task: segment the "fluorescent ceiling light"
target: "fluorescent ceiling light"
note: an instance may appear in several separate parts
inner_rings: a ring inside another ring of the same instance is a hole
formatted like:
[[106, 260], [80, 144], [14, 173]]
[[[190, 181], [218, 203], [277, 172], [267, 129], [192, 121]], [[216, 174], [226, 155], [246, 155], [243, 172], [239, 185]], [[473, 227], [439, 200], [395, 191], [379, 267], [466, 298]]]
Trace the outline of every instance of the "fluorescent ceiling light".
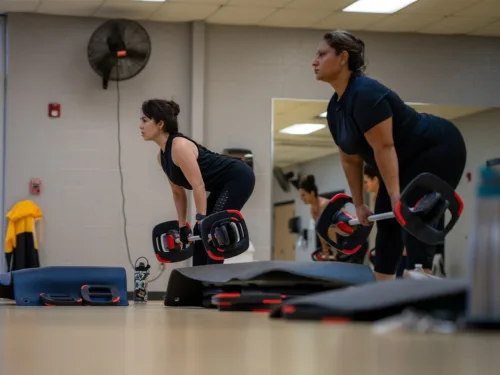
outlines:
[[384, 13], [389, 14], [394, 13], [404, 8], [417, 1], [418, 0], [358, 0], [358, 1], [343, 9], [344, 12], [374, 13]]
[[325, 125], [321, 124], [295, 124], [280, 130], [280, 133], [299, 135], [303, 135], [310, 134], [321, 129], [325, 128]]
[[137, 0], [135, 1], [150, 2], [164, 2], [167, 0]]
[[324, 112], [320, 114], [319, 117], [322, 118], [326, 118], [327, 116], [327, 112]]
[[428, 103], [414, 102], [405, 102], [406, 104], [412, 106], [410, 105], [414, 105], [419, 106], [419, 105], [423, 106], [426, 105], [424, 106], [432, 105]]

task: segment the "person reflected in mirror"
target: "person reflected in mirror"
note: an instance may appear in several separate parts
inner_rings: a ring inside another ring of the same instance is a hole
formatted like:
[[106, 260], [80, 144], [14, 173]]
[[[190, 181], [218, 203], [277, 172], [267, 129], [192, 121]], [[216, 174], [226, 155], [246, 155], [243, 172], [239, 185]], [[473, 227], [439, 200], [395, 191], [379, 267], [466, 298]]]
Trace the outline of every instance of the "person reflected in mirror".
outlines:
[[[322, 196], [318, 195], [318, 189], [316, 184], [314, 175], [308, 175], [300, 179], [299, 184], [299, 191], [301, 199], [306, 205], [310, 205], [310, 212], [315, 224], [317, 222], [324, 209], [328, 204], [330, 200]], [[329, 245], [321, 236], [317, 235], [320, 243], [323, 258], [326, 260], [361, 264], [363, 263], [368, 250], [368, 242], [366, 241], [360, 249], [355, 254], [346, 254], [332, 246]], [[333, 227], [330, 227], [328, 231], [328, 235], [333, 241], [338, 242], [339, 240], [339, 236]], [[348, 213], [344, 208], [341, 212]]]
[[[329, 202], [329, 200], [318, 195], [318, 189], [315, 180], [315, 176], [310, 174], [300, 179], [299, 184], [299, 191], [300, 197], [304, 204], [309, 205], [311, 216], [316, 224], [321, 213]], [[337, 256], [337, 249], [333, 248], [333, 258], [330, 258], [329, 252], [330, 246], [320, 235], [319, 237], [322, 254], [325, 259], [336, 260]], [[332, 235], [336, 235], [337, 234], [332, 231]]]

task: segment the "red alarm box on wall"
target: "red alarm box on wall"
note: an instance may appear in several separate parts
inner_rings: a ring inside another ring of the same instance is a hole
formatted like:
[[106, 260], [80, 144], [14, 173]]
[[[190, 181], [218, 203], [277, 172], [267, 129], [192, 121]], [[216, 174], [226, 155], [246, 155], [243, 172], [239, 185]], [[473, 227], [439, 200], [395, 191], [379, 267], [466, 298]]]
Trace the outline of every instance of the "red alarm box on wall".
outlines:
[[39, 195], [41, 191], [41, 180], [37, 178], [34, 178], [30, 180], [30, 193], [33, 195]]
[[61, 105], [57, 103], [50, 103], [48, 106], [48, 114], [49, 118], [59, 118], [61, 115]]

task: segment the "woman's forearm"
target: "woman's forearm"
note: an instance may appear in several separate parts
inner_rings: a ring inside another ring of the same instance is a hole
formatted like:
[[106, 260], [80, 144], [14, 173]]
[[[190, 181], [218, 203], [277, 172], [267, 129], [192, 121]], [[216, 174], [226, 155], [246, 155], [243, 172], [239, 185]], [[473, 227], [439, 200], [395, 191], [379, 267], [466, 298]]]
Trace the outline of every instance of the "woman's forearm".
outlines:
[[344, 171], [351, 193], [354, 205], [358, 206], [363, 204], [363, 162], [362, 158], [356, 159], [342, 159], [342, 163]]
[[182, 190], [182, 192], [178, 192], [174, 193], [174, 200], [179, 222], [179, 226], [181, 227], [185, 225], [187, 220], [186, 221], [187, 213], [187, 196], [185, 190]]
[[394, 146], [389, 146], [381, 148], [374, 153], [375, 159], [383, 181], [391, 200], [398, 200], [400, 193], [399, 177], [398, 164], [398, 160], [396, 152]]
[[196, 211], [196, 213], [200, 213], [201, 214], [206, 215], [206, 191], [204, 186], [193, 187], [193, 195], [195, 203]]

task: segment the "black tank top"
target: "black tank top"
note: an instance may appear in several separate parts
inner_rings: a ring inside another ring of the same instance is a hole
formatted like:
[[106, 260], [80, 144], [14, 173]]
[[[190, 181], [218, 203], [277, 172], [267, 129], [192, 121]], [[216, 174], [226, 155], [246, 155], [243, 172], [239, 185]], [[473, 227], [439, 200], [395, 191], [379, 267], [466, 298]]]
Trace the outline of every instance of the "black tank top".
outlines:
[[212, 152], [202, 147], [192, 140], [180, 134], [171, 134], [168, 138], [164, 153], [160, 148], [161, 154], [161, 164], [163, 170], [173, 184], [184, 187], [185, 189], [192, 190], [192, 188], [182, 171], [181, 168], [175, 165], [172, 158], [172, 143], [175, 137], [182, 137], [187, 139], [194, 143], [198, 149], [198, 158], [197, 160], [205, 186], [206, 191], [215, 191], [223, 187], [229, 179], [229, 174], [231, 170], [239, 165], [242, 161]]

